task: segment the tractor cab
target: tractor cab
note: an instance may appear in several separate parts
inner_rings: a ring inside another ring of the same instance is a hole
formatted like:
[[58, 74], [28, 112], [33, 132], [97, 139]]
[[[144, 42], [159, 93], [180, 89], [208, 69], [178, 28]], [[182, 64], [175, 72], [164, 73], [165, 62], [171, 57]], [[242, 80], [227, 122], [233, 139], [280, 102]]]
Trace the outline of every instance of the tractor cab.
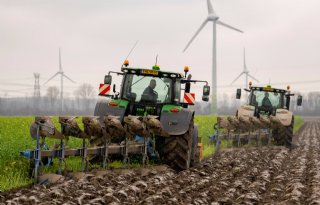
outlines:
[[123, 67], [122, 71], [124, 74], [119, 98], [123, 100], [128, 101], [130, 105], [130, 109], [129, 113], [133, 115], [143, 115], [146, 113], [159, 116], [163, 105], [170, 104], [174, 104], [178, 105], [180, 102], [181, 84], [181, 80], [184, 76], [178, 73], [173, 73], [161, 71], [158, 66], [153, 66], [152, 69], [137, 68], [133, 68]]
[[278, 89], [274, 89], [269, 85], [266, 87], [251, 87], [250, 94], [248, 98], [248, 104], [254, 106], [259, 114], [274, 114], [277, 109], [288, 109], [290, 108], [286, 107], [285, 100], [285, 96], [286, 90]]
[[[253, 108], [254, 108], [254, 115], [257, 116], [262, 114], [263, 115], [276, 115], [277, 110], [282, 109], [289, 110], [290, 108], [290, 103], [291, 97], [295, 95], [290, 92], [290, 86], [287, 86], [287, 90], [283, 89], [274, 88], [273, 89], [271, 85], [267, 85], [266, 87], [260, 87], [254, 86], [253, 87], [251, 83], [249, 85], [249, 89], [245, 89], [245, 91], [249, 92], [248, 98], [247, 105]], [[297, 105], [301, 107], [302, 101], [302, 96], [298, 96]], [[237, 89], [237, 99], [240, 99], [241, 93], [241, 89]]]
[[163, 104], [175, 102], [179, 102], [180, 94], [181, 91], [180, 86], [183, 75], [177, 73], [173, 73], [163, 72], [159, 70], [155, 69], [149, 70], [151, 69], [127, 68], [123, 69], [125, 73], [123, 81], [123, 86], [120, 94], [121, 98], [135, 103], [154, 104]]
[[[186, 65], [184, 69], [184, 74], [167, 71], [162, 71], [158, 65], [154, 65], [152, 69], [142, 68], [137, 68], [129, 67], [129, 62], [126, 60], [121, 68], [121, 72], [116, 72], [110, 71], [105, 77], [104, 84], [99, 85], [102, 87], [105, 86], [109, 86], [109, 93], [100, 92], [100, 95], [112, 97], [110, 105], [116, 107], [122, 103], [124, 108], [126, 109], [126, 114], [135, 115], [139, 115], [141, 116], [147, 114], [159, 116], [163, 108], [175, 106], [178, 108], [182, 107], [187, 108], [195, 103], [195, 94], [190, 92], [191, 83], [204, 82], [202, 101], [208, 101], [209, 98], [210, 88], [207, 81], [191, 80], [191, 75], [186, 78], [189, 69]], [[110, 74], [122, 75], [122, 84], [119, 92], [118, 93], [115, 84], [113, 86], [113, 95], [110, 95], [110, 87], [112, 83], [112, 75]], [[182, 93], [184, 94], [182, 99]]]

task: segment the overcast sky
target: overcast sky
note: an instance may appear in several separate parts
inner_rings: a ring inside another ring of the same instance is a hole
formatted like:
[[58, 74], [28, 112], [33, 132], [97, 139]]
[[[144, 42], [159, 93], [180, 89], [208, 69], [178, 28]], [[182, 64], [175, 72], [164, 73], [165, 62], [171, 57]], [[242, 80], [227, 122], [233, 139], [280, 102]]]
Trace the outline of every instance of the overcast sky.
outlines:
[[[83, 83], [89, 83], [95, 86], [102, 82], [105, 74], [110, 70], [119, 70], [121, 65], [134, 43], [139, 40], [138, 44], [129, 58], [132, 67], [151, 67], [155, 62], [156, 54], [161, 69], [165, 69], [182, 72], [184, 66], [188, 64], [194, 79], [201, 79], [211, 81], [212, 43], [212, 23], [208, 23], [186, 52], [182, 53], [183, 48], [207, 16], [207, 6], [205, 0], [54, 0], [0, 0], [0, 95], [17, 96], [32, 95], [33, 73], [38, 72], [41, 76], [41, 84], [58, 71], [58, 48], [62, 48], [62, 63], [65, 74], [78, 83], [73, 84], [66, 81], [66, 88], [69, 95], [73, 95], [73, 89]], [[286, 82], [320, 80], [320, 22], [320, 0], [213, 0], [213, 8], [222, 21], [240, 29], [246, 33], [242, 34], [217, 25], [217, 55], [218, 85], [228, 85], [243, 70], [243, 47], [247, 50], [247, 65], [252, 74], [262, 82]], [[320, 89], [320, 83], [314, 84], [292, 84], [293, 90], [316, 90]], [[59, 85], [59, 80], [55, 79], [46, 86]], [[234, 84], [244, 85], [244, 77]], [[4, 90], [19, 90], [23, 93], [9, 92]], [[217, 92], [228, 91], [221, 88]], [[13, 86], [19, 83], [26, 86]], [[45, 94], [45, 87], [40, 91]]]

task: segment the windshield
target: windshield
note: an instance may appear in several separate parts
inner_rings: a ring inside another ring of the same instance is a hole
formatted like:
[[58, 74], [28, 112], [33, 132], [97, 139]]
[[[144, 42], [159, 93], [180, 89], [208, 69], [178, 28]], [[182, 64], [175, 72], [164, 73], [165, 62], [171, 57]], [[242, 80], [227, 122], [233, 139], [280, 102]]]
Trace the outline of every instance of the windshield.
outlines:
[[283, 108], [284, 106], [284, 94], [282, 93], [271, 92], [265, 91], [261, 91], [255, 90], [251, 93], [250, 98], [250, 105], [262, 107], [268, 107], [279, 108]]
[[172, 79], [163, 77], [159, 78], [160, 77], [146, 76], [140, 76], [131, 74], [127, 74], [125, 79], [123, 92], [122, 97], [131, 101], [137, 102], [154, 103], [167, 103], [171, 102], [172, 89]]

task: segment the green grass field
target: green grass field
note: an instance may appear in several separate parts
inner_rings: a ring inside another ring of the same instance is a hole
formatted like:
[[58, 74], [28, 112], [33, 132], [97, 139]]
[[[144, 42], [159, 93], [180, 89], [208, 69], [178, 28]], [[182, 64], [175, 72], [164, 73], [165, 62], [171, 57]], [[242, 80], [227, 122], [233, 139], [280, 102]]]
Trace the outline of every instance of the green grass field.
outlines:
[[[28, 174], [29, 161], [23, 157], [20, 156], [20, 151], [23, 151], [27, 149], [33, 149], [35, 145], [35, 141], [30, 136], [29, 132], [29, 128], [32, 123], [35, 119], [32, 117], [0, 117], [0, 191], [7, 190], [13, 188], [30, 184], [33, 182], [29, 179]], [[81, 146], [82, 141], [78, 139], [73, 139], [69, 141], [69, 147], [74, 147]], [[75, 169], [80, 169], [80, 164], [75, 162], [79, 160], [69, 159], [69, 166]], [[60, 142], [57, 140], [53, 140], [48, 138], [46, 142], [51, 148], [55, 143], [57, 144]], [[57, 118], [54, 118], [54, 122], [56, 127], [60, 127], [60, 125]], [[56, 170], [56, 166], [50, 167], [51, 171]], [[56, 165], [58, 163], [53, 163]]]
[[209, 142], [209, 135], [215, 134], [214, 133], [214, 129], [213, 127], [216, 122], [216, 117], [214, 116], [196, 116], [195, 119], [195, 124], [198, 124], [198, 133], [200, 138], [201, 136], [201, 142], [203, 145], [203, 156], [204, 158], [214, 153], [214, 146], [210, 145]]
[[[2, 191], [31, 184], [32, 182], [28, 175], [28, 170], [29, 164], [28, 160], [23, 157], [21, 157], [19, 153], [27, 149], [33, 149], [35, 145], [35, 141], [30, 137], [29, 128], [34, 119], [33, 117], [0, 117], [0, 191]], [[207, 157], [215, 152], [214, 147], [210, 145], [208, 136], [214, 133], [213, 126], [216, 121], [216, 117], [212, 116], [195, 116], [195, 123], [199, 125], [199, 135], [203, 144], [203, 157]], [[69, 158], [67, 160], [68, 170], [80, 170], [81, 162], [80, 158]], [[80, 147], [82, 143], [82, 140], [73, 138], [69, 140], [69, 147]], [[299, 117], [295, 117], [295, 132], [303, 125], [303, 119]], [[58, 162], [54, 160], [54, 166], [43, 171], [49, 172], [53, 172], [57, 170]], [[57, 140], [47, 139], [46, 142], [50, 147], [60, 142]], [[58, 118], [54, 118], [54, 122], [57, 128], [59, 128]], [[121, 164], [114, 163], [113, 167], [120, 167]], [[79, 123], [80, 126], [83, 123]]]
[[295, 121], [294, 128], [293, 132], [296, 133], [301, 127], [304, 123], [304, 119], [298, 116], [295, 116]]

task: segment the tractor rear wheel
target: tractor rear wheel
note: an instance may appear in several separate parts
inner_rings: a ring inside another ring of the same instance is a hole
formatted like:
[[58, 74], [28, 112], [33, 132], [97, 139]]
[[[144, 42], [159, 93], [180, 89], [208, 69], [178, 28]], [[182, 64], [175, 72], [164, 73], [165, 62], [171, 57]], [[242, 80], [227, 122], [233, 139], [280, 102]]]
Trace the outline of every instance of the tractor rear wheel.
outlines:
[[198, 125], [195, 124], [194, 126], [193, 133], [192, 152], [191, 150], [191, 164], [189, 165], [194, 166], [196, 165], [196, 164], [200, 162], [200, 151], [198, 149]]
[[190, 123], [189, 128], [187, 132], [181, 135], [166, 137], [163, 149], [163, 157], [166, 163], [170, 166], [179, 170], [184, 170], [189, 169], [191, 161], [192, 150], [194, 127], [193, 118]]
[[275, 145], [282, 146], [286, 143], [285, 142], [283, 136], [280, 135], [281, 133], [280, 129], [282, 128], [276, 128], [278, 129], [274, 129], [272, 132], [272, 134]]
[[285, 145], [286, 146], [290, 148], [291, 148], [292, 144], [293, 133], [294, 121], [294, 117], [292, 117], [291, 123], [290, 125], [285, 127], [283, 130], [283, 134], [285, 138], [284, 137]]
[[292, 117], [291, 124], [289, 126], [285, 126], [277, 129], [272, 132], [273, 134], [274, 139], [277, 145], [286, 146], [290, 148], [292, 145], [293, 131], [294, 121], [294, 117]]

